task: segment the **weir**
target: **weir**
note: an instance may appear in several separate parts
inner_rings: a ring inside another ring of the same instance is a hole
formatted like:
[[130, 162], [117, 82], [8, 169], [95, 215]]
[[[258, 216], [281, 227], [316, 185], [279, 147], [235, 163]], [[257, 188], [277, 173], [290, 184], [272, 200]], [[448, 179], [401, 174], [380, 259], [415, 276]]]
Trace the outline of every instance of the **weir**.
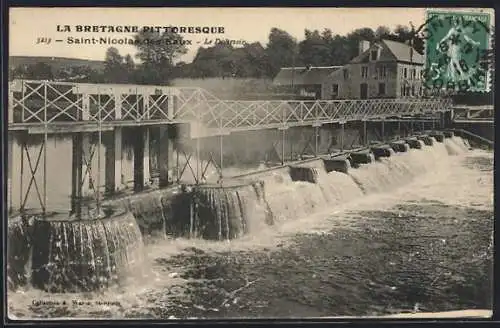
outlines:
[[[249, 102], [220, 100], [201, 89], [148, 86], [78, 84], [40, 81], [15, 81], [10, 88], [11, 105], [9, 109], [9, 288], [15, 288], [27, 283], [49, 292], [100, 290], [120, 281], [127, 271], [141, 265], [143, 238], [152, 235], [227, 240], [238, 238], [270, 225], [316, 213], [320, 210], [410, 180], [432, 166], [432, 156], [449, 152], [456, 153], [467, 147], [449, 131], [437, 132], [451, 122], [449, 99], [426, 99], [414, 100], [378, 99], [354, 101], [303, 101]], [[413, 117], [427, 115], [431, 119], [414, 125]]]

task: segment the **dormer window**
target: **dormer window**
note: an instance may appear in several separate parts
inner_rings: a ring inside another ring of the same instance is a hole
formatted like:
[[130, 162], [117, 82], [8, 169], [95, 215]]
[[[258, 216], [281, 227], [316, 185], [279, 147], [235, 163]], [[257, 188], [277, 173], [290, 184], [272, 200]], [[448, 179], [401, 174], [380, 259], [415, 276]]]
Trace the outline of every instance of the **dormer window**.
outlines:
[[378, 49], [373, 49], [372, 51], [371, 49], [370, 56], [370, 60], [372, 61], [376, 61], [378, 58]]

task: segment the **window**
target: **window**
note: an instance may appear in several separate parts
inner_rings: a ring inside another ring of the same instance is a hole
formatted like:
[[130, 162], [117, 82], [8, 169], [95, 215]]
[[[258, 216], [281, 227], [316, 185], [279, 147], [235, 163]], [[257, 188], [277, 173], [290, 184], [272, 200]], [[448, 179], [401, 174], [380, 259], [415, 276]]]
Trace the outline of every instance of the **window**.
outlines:
[[406, 97], [410, 95], [410, 91], [411, 91], [409, 86], [403, 85], [401, 88], [401, 96]]
[[366, 66], [362, 66], [361, 69], [361, 74], [362, 78], [367, 78], [368, 76], [368, 67]]
[[416, 79], [416, 70], [414, 67], [412, 70], [412, 79]]
[[379, 83], [378, 87], [379, 91], [379, 95], [385, 95], [385, 83]]
[[377, 56], [378, 58], [378, 50], [374, 49], [376, 50], [372, 50], [370, 54], [370, 57], [372, 61], [374, 61], [378, 59]]
[[410, 95], [415, 96], [416, 96], [415, 89], [415, 85], [412, 85], [411, 90], [411, 91], [412, 94]]
[[344, 69], [343, 72], [344, 79], [347, 80], [349, 77], [349, 73], [347, 69]]
[[406, 66], [403, 70], [403, 75], [404, 79], [407, 79], [408, 75], [407, 69]]
[[337, 84], [333, 84], [332, 87], [332, 98], [334, 98], [338, 97], [339, 93], [339, 85]]
[[387, 75], [387, 68], [384, 64], [384, 66], [381, 66], [379, 69], [380, 76], [381, 78], [385, 78]]

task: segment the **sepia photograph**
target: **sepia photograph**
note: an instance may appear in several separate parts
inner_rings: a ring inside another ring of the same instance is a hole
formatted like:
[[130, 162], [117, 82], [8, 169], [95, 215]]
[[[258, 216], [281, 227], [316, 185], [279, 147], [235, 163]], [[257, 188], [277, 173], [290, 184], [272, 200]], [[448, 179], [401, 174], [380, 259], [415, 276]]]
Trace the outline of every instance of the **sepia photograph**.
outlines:
[[493, 313], [494, 157], [494, 10], [489, 8], [413, 8], [265, 7], [211, 8], [10, 7], [8, 14], [8, 136], [6, 178], [5, 258], [6, 314], [9, 320], [101, 320], [314, 319], [383, 319], [491, 318]]

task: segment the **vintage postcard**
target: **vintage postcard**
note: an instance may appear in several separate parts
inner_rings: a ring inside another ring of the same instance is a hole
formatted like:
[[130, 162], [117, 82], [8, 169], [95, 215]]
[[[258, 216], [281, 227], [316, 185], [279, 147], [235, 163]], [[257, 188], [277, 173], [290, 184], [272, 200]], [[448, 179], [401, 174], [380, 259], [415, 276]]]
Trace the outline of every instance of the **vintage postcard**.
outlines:
[[491, 318], [493, 291], [493, 169], [494, 11], [487, 8], [9, 8], [8, 167], [7, 265], [5, 269], [8, 320], [138, 319], [157, 320], [260, 318]]

